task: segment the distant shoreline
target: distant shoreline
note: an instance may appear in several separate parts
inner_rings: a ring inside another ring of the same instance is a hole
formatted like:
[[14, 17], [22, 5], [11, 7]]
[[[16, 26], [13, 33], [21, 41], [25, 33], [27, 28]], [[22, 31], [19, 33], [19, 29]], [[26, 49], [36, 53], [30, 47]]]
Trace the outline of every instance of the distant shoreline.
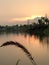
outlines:
[[42, 35], [49, 36], [49, 19], [45, 17], [40, 17], [42, 18], [38, 20], [38, 23], [29, 24], [25, 25], [26, 24], [22, 25], [18, 26], [20, 25], [7, 26], [9, 25], [3, 26], [0, 25], [0, 34], [5, 33], [18, 33], [16, 34], [21, 33], [23, 33], [33, 35], [37, 35], [41, 36]]

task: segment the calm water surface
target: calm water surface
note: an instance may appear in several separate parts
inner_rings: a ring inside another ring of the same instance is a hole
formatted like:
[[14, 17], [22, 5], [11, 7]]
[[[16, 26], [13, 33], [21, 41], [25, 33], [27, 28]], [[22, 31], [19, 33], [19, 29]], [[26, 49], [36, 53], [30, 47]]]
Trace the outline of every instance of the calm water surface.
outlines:
[[[39, 38], [33, 35], [33, 36], [26, 35], [22, 34], [16, 35], [18, 34], [2, 34], [4, 35], [0, 35], [0, 44], [1, 46], [4, 42], [9, 41], [16, 41], [25, 46], [32, 55], [33, 58], [34, 56], [34, 59], [37, 64], [38, 65], [49, 65], [49, 37], [45, 37], [42, 39]], [[18, 65], [32, 65], [32, 64], [26, 54], [19, 48], [15, 46], [11, 46], [13, 45], [9, 46], [8, 46], [0, 48], [0, 65], [16, 65], [16, 63], [20, 58], [20, 61]]]

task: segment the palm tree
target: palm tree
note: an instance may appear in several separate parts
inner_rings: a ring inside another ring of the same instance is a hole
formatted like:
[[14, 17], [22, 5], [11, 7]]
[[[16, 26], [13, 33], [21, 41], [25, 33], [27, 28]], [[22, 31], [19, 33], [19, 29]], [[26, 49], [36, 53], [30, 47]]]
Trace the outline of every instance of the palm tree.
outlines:
[[47, 24], [49, 24], [49, 20], [47, 16], [43, 17], [41, 17], [43, 21]]
[[40, 20], [39, 18], [38, 23], [38, 24], [42, 24], [43, 23], [41, 18]]
[[41, 24], [49, 24], [49, 19], [46, 17], [40, 17], [42, 18], [38, 20], [38, 23]]
[[49, 20], [46, 16], [45, 19], [46, 24], [49, 24]]

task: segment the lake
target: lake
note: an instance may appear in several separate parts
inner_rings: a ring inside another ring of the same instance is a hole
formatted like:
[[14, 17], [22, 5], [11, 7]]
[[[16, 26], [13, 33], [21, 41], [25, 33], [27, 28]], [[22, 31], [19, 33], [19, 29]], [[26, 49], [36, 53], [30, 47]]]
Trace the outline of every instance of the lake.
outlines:
[[[45, 37], [41, 38], [33, 35], [32, 36], [25, 34], [1, 34], [0, 37], [0, 44], [1, 46], [4, 42], [9, 41], [13, 41], [18, 42], [24, 46], [30, 53], [32, 56], [33, 58], [34, 56], [34, 59], [37, 64], [38, 65], [49, 65], [49, 37]], [[27, 56], [20, 48], [13, 45], [9, 46], [11, 45], [3, 47], [0, 47], [0, 65], [16, 65], [16, 64], [19, 59], [19, 64], [17, 65], [32, 65], [31, 61], [30, 60]]]

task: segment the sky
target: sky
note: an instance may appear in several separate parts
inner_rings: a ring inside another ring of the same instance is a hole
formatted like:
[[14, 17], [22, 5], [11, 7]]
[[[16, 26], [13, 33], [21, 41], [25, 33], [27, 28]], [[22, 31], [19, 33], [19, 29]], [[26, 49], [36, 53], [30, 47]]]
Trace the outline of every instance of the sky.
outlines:
[[49, 17], [49, 0], [0, 0], [0, 26], [2, 24], [6, 25], [4, 24], [10, 24], [11, 22], [11, 24], [15, 22], [16, 23], [18, 21], [23, 21], [28, 19], [32, 19], [39, 16], [45, 16], [47, 14]]

